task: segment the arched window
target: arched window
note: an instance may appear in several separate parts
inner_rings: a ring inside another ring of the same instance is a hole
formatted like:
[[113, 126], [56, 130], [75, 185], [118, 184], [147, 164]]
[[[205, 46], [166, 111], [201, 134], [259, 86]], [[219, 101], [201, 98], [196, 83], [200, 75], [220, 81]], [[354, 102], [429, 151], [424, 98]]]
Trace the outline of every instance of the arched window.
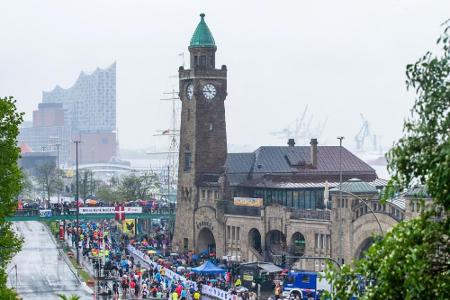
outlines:
[[190, 171], [191, 170], [192, 154], [190, 151], [190, 147], [188, 143], [185, 147], [184, 156], [184, 162], [183, 166], [184, 166], [183, 170], [186, 172]]

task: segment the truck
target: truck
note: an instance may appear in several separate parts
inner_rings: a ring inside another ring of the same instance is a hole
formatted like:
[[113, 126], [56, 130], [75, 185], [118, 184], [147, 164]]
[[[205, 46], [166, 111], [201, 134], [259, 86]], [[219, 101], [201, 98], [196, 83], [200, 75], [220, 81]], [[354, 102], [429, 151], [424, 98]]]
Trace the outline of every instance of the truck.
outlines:
[[331, 291], [331, 285], [327, 282], [325, 278], [322, 278], [321, 273], [300, 271], [295, 271], [291, 270], [287, 275], [283, 281], [283, 292], [282, 294], [283, 298], [292, 298], [296, 300], [297, 296], [302, 300], [319, 300], [321, 296], [324, 291]]

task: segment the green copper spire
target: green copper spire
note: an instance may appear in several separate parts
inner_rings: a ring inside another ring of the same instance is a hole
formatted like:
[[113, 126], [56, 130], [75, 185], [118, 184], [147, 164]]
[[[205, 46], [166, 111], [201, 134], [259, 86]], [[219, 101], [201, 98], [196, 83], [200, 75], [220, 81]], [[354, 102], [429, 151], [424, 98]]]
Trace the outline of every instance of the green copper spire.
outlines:
[[201, 19], [191, 39], [189, 48], [214, 48], [216, 47], [214, 39], [207, 25], [204, 20], [205, 15], [206, 14], [202, 13], [200, 15]]

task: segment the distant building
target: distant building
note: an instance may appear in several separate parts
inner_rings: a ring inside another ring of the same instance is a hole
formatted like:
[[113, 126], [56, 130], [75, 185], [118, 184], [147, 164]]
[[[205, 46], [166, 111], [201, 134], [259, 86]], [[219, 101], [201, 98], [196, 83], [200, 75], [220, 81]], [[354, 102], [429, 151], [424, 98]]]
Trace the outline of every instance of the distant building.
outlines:
[[33, 118], [32, 127], [22, 126], [19, 138], [19, 142], [25, 143], [34, 151], [58, 151], [61, 164], [71, 165], [75, 164], [75, 153], [74, 140], [80, 140], [79, 157], [79, 164], [111, 162], [117, 156], [116, 127], [116, 62], [106, 69], [97, 68], [92, 74], [81, 73], [73, 86], [67, 89], [56, 86], [51, 92], [43, 92], [42, 103], [40, 103], [37, 110], [33, 112]]

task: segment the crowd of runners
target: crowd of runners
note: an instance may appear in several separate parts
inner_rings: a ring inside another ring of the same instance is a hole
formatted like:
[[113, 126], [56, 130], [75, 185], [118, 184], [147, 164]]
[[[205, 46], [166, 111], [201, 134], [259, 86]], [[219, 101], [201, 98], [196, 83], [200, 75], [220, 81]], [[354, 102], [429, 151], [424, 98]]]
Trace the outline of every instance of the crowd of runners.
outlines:
[[[215, 274], [199, 274], [192, 272], [192, 268], [198, 266], [207, 260], [220, 264], [221, 262], [214, 257], [214, 253], [204, 253], [200, 254], [188, 253], [181, 254], [175, 253], [168, 253], [164, 257], [162, 253], [170, 239], [168, 231], [164, 225], [154, 226], [152, 231], [138, 237], [123, 234], [119, 223], [106, 220], [102, 222], [87, 222], [81, 221], [78, 229], [80, 254], [85, 261], [89, 261], [93, 266], [93, 270], [103, 279], [97, 288], [96, 293], [111, 295], [115, 299], [138, 299], [155, 298], [179, 300], [200, 299], [202, 289], [202, 285], [206, 285], [235, 293], [242, 291], [240, 278], [235, 276], [225, 268], [223, 273]], [[164, 268], [153, 267], [131, 254], [127, 248], [129, 245], [151, 257], [153, 261]], [[67, 224], [66, 228], [67, 236], [73, 247], [76, 247], [76, 230], [72, 224]], [[186, 279], [186, 280], [176, 279], [164, 273], [172, 271]], [[256, 299], [256, 293], [246, 293], [246, 299]]]

